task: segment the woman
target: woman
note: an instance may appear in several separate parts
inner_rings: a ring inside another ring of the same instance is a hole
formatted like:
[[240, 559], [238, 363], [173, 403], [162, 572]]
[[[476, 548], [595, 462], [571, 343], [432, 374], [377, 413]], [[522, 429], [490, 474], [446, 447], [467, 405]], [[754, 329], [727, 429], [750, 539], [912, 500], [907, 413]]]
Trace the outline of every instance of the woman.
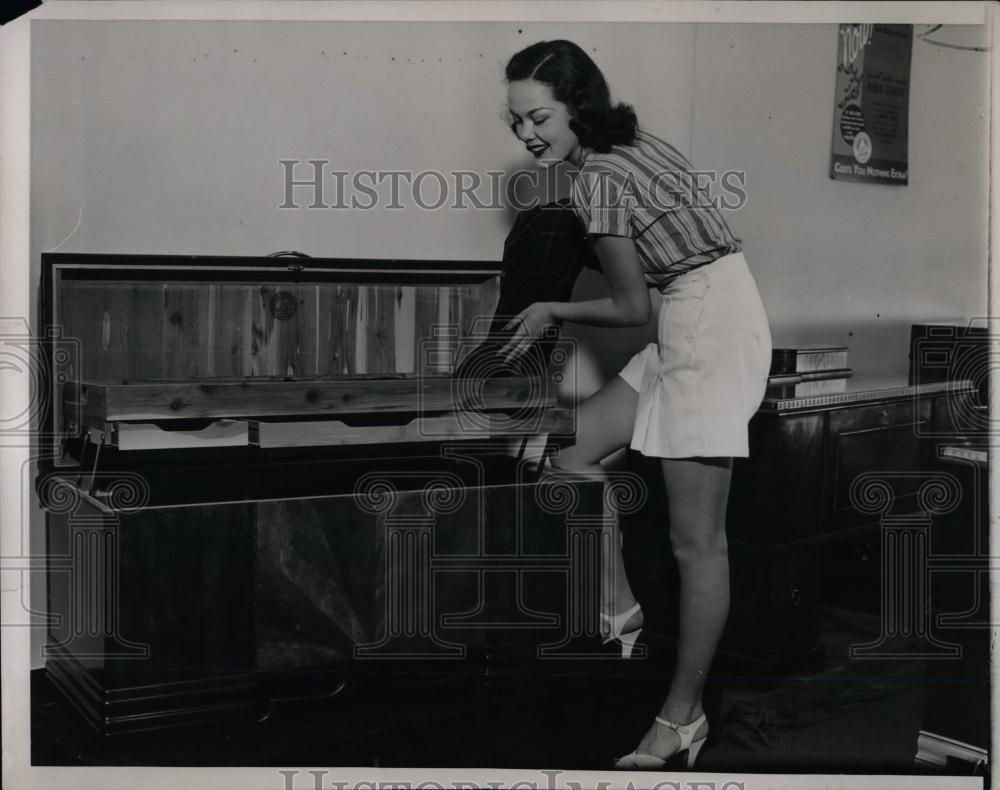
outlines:
[[[771, 340], [763, 305], [741, 251], [741, 242], [691, 177], [691, 164], [671, 145], [638, 128], [636, 115], [628, 104], [611, 105], [606, 79], [587, 54], [571, 41], [539, 42], [515, 54], [505, 68], [512, 129], [531, 154], [545, 166], [565, 161], [576, 167], [573, 200], [609, 285], [611, 297], [577, 302], [533, 303], [510, 324], [518, 329], [502, 351], [511, 358], [525, 352], [547, 325], [566, 321], [612, 327], [644, 325], [650, 317], [652, 287], [661, 302], [656, 341], [633, 356], [621, 373], [578, 406], [576, 443], [552, 462], [557, 471], [602, 474], [601, 460], [625, 445], [660, 460], [668, 498], [670, 540], [680, 575], [680, 616], [677, 669], [660, 712], [634, 751], [615, 762], [618, 768], [657, 769], [683, 751], [691, 767], [709, 732], [701, 701], [704, 683], [729, 611], [729, 572], [725, 524], [732, 458], [748, 456], [748, 422], [763, 399], [771, 357]], [[609, 637], [631, 644], [643, 623], [643, 614], [628, 586], [617, 541], [611, 541], [610, 582], [602, 597], [602, 626]]]

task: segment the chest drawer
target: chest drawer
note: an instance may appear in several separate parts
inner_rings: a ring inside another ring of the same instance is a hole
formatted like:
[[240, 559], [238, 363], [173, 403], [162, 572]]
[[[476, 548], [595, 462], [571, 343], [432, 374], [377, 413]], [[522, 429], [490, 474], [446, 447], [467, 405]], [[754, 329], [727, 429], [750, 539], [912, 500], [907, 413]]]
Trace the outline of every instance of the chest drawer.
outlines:
[[833, 530], [879, 520], [880, 514], [867, 512], [854, 501], [852, 486], [860, 475], [883, 472], [891, 478], [892, 501], [889, 512], [894, 514], [912, 512], [916, 507], [916, 493], [923, 481], [919, 472], [926, 467], [922, 436], [926, 434], [931, 420], [932, 403], [925, 399], [913, 399], [834, 410], [829, 415], [826, 467], [826, 499], [831, 505], [827, 512], [826, 530]]
[[915, 399], [843, 408], [831, 412], [829, 418], [829, 430], [831, 435], [846, 432], [868, 430], [927, 422], [931, 414], [931, 401], [927, 399]]

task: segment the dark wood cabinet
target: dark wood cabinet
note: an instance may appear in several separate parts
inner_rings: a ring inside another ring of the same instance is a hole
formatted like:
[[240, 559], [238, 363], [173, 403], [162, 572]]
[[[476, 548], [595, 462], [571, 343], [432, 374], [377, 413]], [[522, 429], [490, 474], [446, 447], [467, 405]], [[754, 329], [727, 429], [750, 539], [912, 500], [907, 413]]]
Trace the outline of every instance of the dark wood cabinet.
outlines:
[[846, 393], [810, 397], [766, 400], [750, 424], [751, 458], [735, 460], [726, 527], [731, 547], [733, 606], [723, 647], [749, 659], [773, 663], [798, 654], [805, 662], [818, 648], [820, 607], [835, 606], [878, 614], [883, 600], [883, 526], [889, 518], [925, 513], [919, 494], [935, 475], [934, 450], [941, 438], [951, 436], [965, 415], [974, 413], [975, 390], [969, 381], [866, 388], [863, 383], [852, 382]]
[[47, 673], [92, 727], [104, 735], [249, 717], [255, 707], [253, 609], [247, 598], [254, 586], [249, 504], [212, 509], [150, 510], [140, 515], [117, 513], [88, 498], [66, 495], [50, 511], [48, 521], [48, 611], [54, 620], [45, 649]]
[[941, 444], [938, 448], [939, 469], [957, 482], [958, 500], [954, 508], [935, 519], [932, 525], [930, 591], [931, 626], [934, 638], [954, 649], [954, 654], [928, 663], [922, 720], [916, 752], [917, 764], [927, 769], [970, 772], [985, 765], [989, 748], [990, 718], [990, 639], [993, 632], [989, 601], [989, 571], [990, 567], [987, 446]]
[[750, 423], [751, 458], [735, 460], [727, 523], [729, 537], [761, 545], [781, 545], [870, 524], [878, 520], [859, 506], [860, 491], [852, 492], [852, 487], [864, 482], [863, 475], [876, 476], [882, 472], [900, 477], [893, 489], [892, 513], [916, 507], [913, 497], [919, 487], [919, 470], [929, 469], [933, 441], [940, 436], [950, 436], [954, 413], [961, 411], [961, 404], [971, 398], [973, 390], [968, 382], [944, 382], [930, 385], [858, 389], [841, 394], [779, 400], [767, 399]]
[[308, 693], [317, 698], [333, 676], [338, 684], [373, 673], [417, 672], [442, 678], [484, 672], [491, 657], [559, 658], [575, 637], [600, 658], [596, 619], [597, 567], [590, 567], [599, 544], [603, 489], [595, 482], [538, 483], [518, 478], [525, 468], [495, 457], [484, 463], [472, 453], [463, 459], [415, 458], [389, 464], [369, 463], [361, 489], [344, 483], [345, 464], [317, 463], [310, 473], [311, 496], [233, 501], [186, 500], [117, 509], [67, 486], [49, 488], [49, 609], [60, 621], [50, 628], [47, 667], [51, 677], [98, 732], [112, 734], [209, 724], [218, 720], [251, 719], [266, 712], [281, 674], [327, 673]]
[[46, 673], [101, 734], [129, 733], [266, 716], [287, 676], [317, 678], [300, 697], [335, 695], [352, 673], [447, 677], [481, 670], [504, 651], [555, 658], [599, 648], [594, 560], [600, 539], [603, 488], [588, 480], [536, 483], [537, 468], [516, 458], [518, 439], [572, 434], [572, 414], [558, 407], [547, 369], [478, 367], [475, 379], [453, 375], [485, 338], [477, 328], [497, 302], [500, 269], [492, 262], [53, 254], [42, 254], [41, 316], [52, 331], [46, 436], [52, 451], [40, 466], [36, 492], [46, 512], [49, 628]]

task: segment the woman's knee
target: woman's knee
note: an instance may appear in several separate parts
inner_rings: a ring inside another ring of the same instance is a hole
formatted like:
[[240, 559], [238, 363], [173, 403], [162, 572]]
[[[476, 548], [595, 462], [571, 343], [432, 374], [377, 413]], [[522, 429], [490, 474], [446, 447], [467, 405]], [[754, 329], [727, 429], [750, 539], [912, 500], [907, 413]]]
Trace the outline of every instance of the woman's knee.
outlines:
[[551, 466], [560, 471], [573, 472], [595, 472], [604, 471], [600, 463], [601, 458], [595, 458], [593, 452], [588, 452], [588, 448], [582, 444], [562, 449], [557, 455], [550, 457], [549, 462]]
[[709, 528], [690, 530], [671, 528], [670, 539], [674, 557], [679, 567], [699, 564], [707, 561], [728, 559], [728, 544], [724, 530]]
[[679, 564], [689, 564], [728, 556], [725, 528], [732, 459], [700, 459], [664, 459], [662, 465], [669, 503], [670, 537], [674, 555]]
[[638, 394], [619, 377], [615, 377], [581, 403], [576, 412], [576, 442], [571, 446], [563, 449], [551, 461], [554, 467], [568, 471], [597, 471], [601, 461], [628, 444], [632, 435]]

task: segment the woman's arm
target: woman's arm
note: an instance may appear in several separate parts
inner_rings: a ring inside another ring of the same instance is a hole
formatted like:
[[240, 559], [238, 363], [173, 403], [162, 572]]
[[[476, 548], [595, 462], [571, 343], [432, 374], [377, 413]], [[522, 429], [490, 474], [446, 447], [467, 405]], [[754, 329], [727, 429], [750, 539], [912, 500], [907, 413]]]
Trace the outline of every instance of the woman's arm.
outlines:
[[650, 312], [649, 289], [643, 276], [633, 240], [625, 236], [599, 236], [593, 247], [611, 290], [611, 297], [602, 299], [591, 299], [581, 302], [549, 302], [553, 317], [557, 321], [565, 321], [592, 326], [641, 326], [648, 321]]
[[647, 285], [644, 280], [633, 239], [627, 237], [606, 235], [597, 238], [594, 248], [611, 290], [611, 297], [574, 302], [541, 302], [532, 304], [506, 325], [504, 329], [517, 328], [514, 334], [498, 352], [509, 360], [525, 352], [547, 325], [564, 321], [597, 326], [623, 327], [644, 325], [649, 319], [651, 304]]

